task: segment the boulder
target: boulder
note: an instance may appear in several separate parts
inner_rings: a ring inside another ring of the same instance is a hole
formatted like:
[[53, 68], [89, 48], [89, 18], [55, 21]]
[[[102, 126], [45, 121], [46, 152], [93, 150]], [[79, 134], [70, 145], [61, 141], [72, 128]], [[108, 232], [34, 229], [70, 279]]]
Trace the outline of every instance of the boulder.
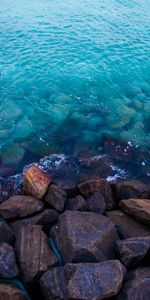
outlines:
[[3, 300], [27, 300], [26, 294], [21, 290], [19, 288], [12, 284], [0, 283], [0, 299]]
[[129, 238], [124, 240], [117, 241], [116, 244], [116, 251], [117, 255], [124, 265], [129, 268], [135, 267], [136, 265], [149, 255], [150, 251], [150, 236], [146, 237]]
[[63, 267], [53, 269], [47, 272], [41, 277], [40, 282], [41, 288], [46, 300], [56, 299], [60, 299], [64, 300], [68, 299], [81, 300], [98, 300], [115, 296], [119, 291], [122, 285], [123, 280], [125, 272], [123, 265], [117, 260], [112, 261], [108, 261], [100, 263], [91, 263], [67, 264]]
[[68, 199], [67, 198], [66, 204], [66, 208], [67, 210], [78, 211], [86, 211], [88, 208], [87, 202], [85, 200], [82, 196], [79, 195], [74, 198]]
[[145, 184], [138, 180], [126, 180], [128, 181], [124, 181], [117, 183], [116, 182], [115, 189], [115, 195], [118, 200], [124, 199], [135, 198], [141, 198], [142, 194], [147, 190], [147, 188]]
[[57, 225], [52, 227], [50, 231], [51, 238], [53, 238], [57, 248], [61, 255], [64, 263], [68, 263], [73, 262], [73, 263], [80, 262], [97, 262], [106, 260], [114, 257], [114, 246], [115, 242], [119, 239], [114, 226], [110, 219], [104, 216], [89, 212], [70, 211], [66, 211], [59, 216]]
[[0, 277], [7, 278], [13, 278], [17, 276], [18, 276], [18, 269], [16, 263], [14, 249], [9, 244], [2, 242], [0, 244]]
[[56, 265], [57, 263], [57, 259], [55, 255], [53, 253], [50, 247], [47, 236], [44, 233], [41, 229], [40, 225], [25, 224], [21, 226], [20, 226], [16, 232], [16, 246], [15, 244], [16, 253], [22, 279], [25, 284], [30, 285], [36, 281], [39, 277], [51, 267]]
[[0, 218], [0, 242], [5, 242], [11, 245], [14, 245], [15, 240], [15, 236], [13, 232], [6, 222], [4, 220]]
[[103, 214], [106, 208], [105, 202], [104, 198], [102, 194], [98, 192], [94, 193], [91, 197], [90, 196], [87, 200], [89, 211], [101, 214]]
[[143, 223], [150, 224], [150, 200], [148, 199], [130, 199], [126, 200], [121, 200], [120, 203], [120, 208], [127, 213], [131, 215], [137, 219], [143, 222]]
[[60, 212], [64, 210], [64, 207], [67, 196], [67, 194], [65, 190], [62, 186], [54, 184], [51, 184], [49, 187], [48, 191], [44, 199], [44, 201], [46, 201], [50, 206], [58, 211], [60, 211]]
[[24, 217], [30, 215], [34, 213], [40, 212], [44, 208], [44, 204], [40, 201], [30, 196], [20, 195], [16, 195], [18, 196], [13, 196], [8, 199], [7, 201], [3, 202], [0, 206], [0, 215], [5, 219], [11, 219]]
[[140, 222], [133, 218], [128, 215], [120, 210], [116, 210], [116, 211], [107, 212], [107, 215], [115, 225], [118, 233], [121, 239], [123, 238], [124, 239], [132, 237], [140, 237], [149, 236], [150, 234], [150, 228], [149, 228]]
[[33, 165], [29, 167], [25, 173], [24, 176], [23, 190], [25, 194], [30, 195], [38, 199], [42, 199], [46, 193], [48, 189], [48, 187], [52, 181], [52, 178], [50, 177], [44, 172], [36, 166], [34, 165]]
[[85, 181], [81, 183], [77, 186], [78, 189], [80, 194], [85, 198], [89, 198], [91, 196], [95, 193], [97, 192], [101, 193], [104, 198], [106, 206], [106, 210], [112, 210], [115, 206], [115, 204], [111, 187], [110, 184], [104, 179], [96, 178], [94, 179], [90, 179]]

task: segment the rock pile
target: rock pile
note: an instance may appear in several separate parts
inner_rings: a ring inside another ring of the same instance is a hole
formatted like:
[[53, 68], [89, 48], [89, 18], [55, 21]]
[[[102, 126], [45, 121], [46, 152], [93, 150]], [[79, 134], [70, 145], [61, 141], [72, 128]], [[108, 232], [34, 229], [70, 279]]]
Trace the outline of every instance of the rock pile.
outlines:
[[93, 178], [84, 181], [72, 188], [57, 184], [41, 170], [37, 166], [32, 166], [25, 172], [22, 195], [13, 196], [6, 200], [1, 202], [0, 209], [0, 300], [23, 300], [27, 299], [50, 300], [98, 300], [102, 299], [117, 300], [148, 300], [150, 295], [150, 209], [149, 188], [140, 181], [134, 180], [121, 182], [111, 185], [105, 179]]

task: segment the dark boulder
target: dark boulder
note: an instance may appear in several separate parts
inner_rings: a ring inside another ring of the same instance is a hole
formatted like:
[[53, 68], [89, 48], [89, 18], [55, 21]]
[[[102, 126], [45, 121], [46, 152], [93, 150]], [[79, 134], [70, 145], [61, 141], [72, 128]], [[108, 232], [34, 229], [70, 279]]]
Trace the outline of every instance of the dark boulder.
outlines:
[[68, 199], [67, 198], [66, 204], [66, 208], [67, 210], [78, 211], [76, 210], [81, 211], [86, 211], [88, 208], [87, 202], [85, 200], [82, 196], [79, 195], [74, 198]]
[[117, 231], [120, 237], [121, 238], [126, 239], [124, 238], [136, 237], [140, 237], [149, 236], [150, 234], [150, 228], [149, 228], [140, 222], [133, 218], [128, 215], [120, 210], [116, 210], [116, 211], [107, 212], [107, 215], [116, 226]]
[[124, 181], [117, 183], [116, 182], [115, 189], [115, 195], [118, 200], [124, 199], [135, 198], [141, 198], [142, 194], [147, 190], [147, 188], [145, 184], [138, 180], [127, 180], [129, 181]]
[[10, 284], [0, 283], [0, 299], [3, 300], [27, 300], [26, 294], [21, 290], [15, 286], [16, 285]]
[[73, 300], [98, 300], [115, 296], [119, 291], [122, 285], [123, 280], [125, 272], [125, 268], [123, 266], [117, 259], [113, 261], [108, 261], [101, 263], [91, 263], [67, 264], [63, 267], [53, 269], [47, 272], [41, 277], [40, 282], [41, 288], [46, 300], [56, 299]]
[[148, 199], [129, 199], [125, 200], [121, 200], [120, 203], [120, 208], [127, 213], [131, 215], [142, 222], [150, 225], [150, 200]]
[[0, 218], [0, 242], [5, 242], [11, 245], [14, 245], [15, 240], [15, 236], [13, 232], [9, 226], [4, 220]]
[[50, 236], [54, 239], [56, 246], [62, 257], [64, 263], [73, 262], [97, 262], [106, 260], [114, 257], [114, 243], [119, 239], [114, 226], [110, 219], [104, 216], [89, 212], [66, 211], [59, 216], [57, 225], [52, 227], [50, 231]]
[[8, 244], [3, 242], [1, 243], [0, 244], [0, 277], [7, 278], [13, 278], [17, 276], [18, 276], [18, 269], [16, 263], [14, 249]]
[[30, 215], [34, 213], [40, 212], [43, 208], [44, 206], [42, 202], [43, 201], [38, 200], [35, 198], [28, 196], [20, 195], [16, 195], [18, 196], [13, 196], [11, 197], [6, 201], [0, 205], [0, 215], [5, 219], [11, 219], [24, 217]]
[[20, 226], [16, 232], [16, 244], [15, 246], [16, 250], [17, 258], [19, 265], [21, 276], [22, 279], [25, 284], [29, 285], [33, 283], [45, 272], [51, 267], [57, 264], [57, 259], [53, 253], [51, 249], [49, 244], [48, 239], [42, 230], [40, 225], [36, 225], [27, 224]]
[[97, 213], [102, 214], [105, 212], [106, 206], [104, 198], [102, 194], [98, 192], [95, 193], [90, 197], [87, 199], [87, 203], [88, 205], [89, 211]]
[[60, 211], [60, 212], [64, 210], [65, 200], [66, 202], [67, 195], [66, 191], [62, 186], [54, 184], [51, 184], [49, 187], [48, 191], [44, 199], [44, 201], [46, 201], [50, 206], [58, 211]]

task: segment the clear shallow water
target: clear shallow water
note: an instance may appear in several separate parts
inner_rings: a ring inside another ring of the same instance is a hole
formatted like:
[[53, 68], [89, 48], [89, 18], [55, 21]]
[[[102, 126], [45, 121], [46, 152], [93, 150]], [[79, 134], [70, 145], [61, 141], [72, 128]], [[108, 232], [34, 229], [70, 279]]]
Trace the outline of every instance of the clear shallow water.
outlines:
[[[0, 0], [0, 144], [1, 174], [9, 173], [9, 167], [14, 169], [21, 161], [21, 166], [51, 153], [63, 153], [72, 154], [85, 147], [89, 149], [101, 149], [105, 140], [118, 139], [118, 143], [126, 142], [145, 151], [149, 151], [150, 143], [150, 0], [105, 0], [101, 1], [81, 0], [64, 1], [38, 0], [27, 1]], [[144, 163], [141, 158], [140, 163]]]

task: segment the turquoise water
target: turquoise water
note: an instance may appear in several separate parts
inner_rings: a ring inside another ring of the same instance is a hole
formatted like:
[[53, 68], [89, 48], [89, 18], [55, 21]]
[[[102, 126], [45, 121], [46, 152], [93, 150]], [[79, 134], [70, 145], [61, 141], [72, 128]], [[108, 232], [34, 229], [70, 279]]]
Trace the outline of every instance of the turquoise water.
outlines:
[[54, 153], [72, 153], [77, 149], [84, 147], [97, 148], [102, 146], [104, 138], [115, 139], [126, 142], [133, 146], [146, 150], [150, 149], [150, 0], [144, 0], [93, 0], [66, 0], [62, 1], [42, 0], [23, 1], [9, 0], [0, 0], [0, 156], [2, 166], [15, 166], [19, 163], [29, 162], [33, 159]]

